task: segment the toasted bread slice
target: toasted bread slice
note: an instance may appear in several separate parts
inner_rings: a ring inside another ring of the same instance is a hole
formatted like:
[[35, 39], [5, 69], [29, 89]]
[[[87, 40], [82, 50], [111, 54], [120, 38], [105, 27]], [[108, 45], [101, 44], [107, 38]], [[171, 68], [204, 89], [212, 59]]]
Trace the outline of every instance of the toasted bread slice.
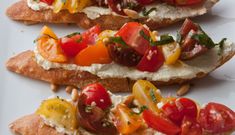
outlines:
[[[222, 65], [229, 60], [234, 56], [235, 52], [234, 44], [228, 41], [227, 40], [223, 49], [216, 47], [210, 50], [210, 51], [203, 55], [186, 62], [183, 64], [179, 63], [178, 65], [172, 66], [166, 70], [165, 69], [161, 69], [155, 73], [162, 75], [160, 76], [154, 77], [152, 73], [144, 72], [144, 77], [141, 72], [141, 77], [135, 78], [130, 74], [132, 71], [122, 73], [113, 71], [114, 73], [113, 77], [109, 77], [112, 67], [110, 67], [108, 76], [102, 78], [95, 74], [85, 71], [72, 70], [68, 70], [61, 68], [54, 68], [46, 70], [42, 67], [36, 61], [35, 56], [33, 51], [26, 51], [19, 54], [9, 59], [6, 64], [7, 69], [27, 77], [52, 83], [60, 85], [72, 85], [82, 87], [90, 83], [99, 82], [103, 84], [107, 89], [113, 92], [121, 92], [130, 91], [134, 81], [140, 79], [146, 79], [152, 82], [157, 85], [162, 85], [179, 84], [203, 77]], [[101, 72], [105, 75], [106, 70]], [[134, 70], [134, 73], [139, 72]]]
[[[12, 19], [18, 21], [22, 21], [26, 23], [27, 24], [31, 24], [43, 22], [50, 23], [59, 23], [76, 24], [81, 27], [84, 28], [89, 28], [97, 24], [100, 24], [102, 29], [118, 29], [122, 26], [127, 22], [133, 21], [137, 21], [143, 24], [144, 24], [148, 25], [150, 29], [154, 29], [172, 24], [178, 21], [183, 20], [186, 18], [191, 17], [202, 15], [208, 12], [218, 1], [219, 0], [205, 0], [204, 4], [199, 5], [191, 7], [173, 7], [167, 8], [159, 6], [160, 10], [165, 10], [158, 13], [156, 13], [155, 19], [151, 19], [147, 17], [141, 17], [137, 19], [132, 19], [128, 17], [119, 16], [115, 15], [98, 15], [100, 16], [94, 19], [90, 19], [85, 13], [79, 13], [71, 14], [67, 11], [62, 11], [56, 14], [52, 10], [36, 11], [35, 11], [28, 7], [27, 2], [27, 0], [22, 0], [18, 2], [17, 2], [8, 8], [6, 12], [7, 16], [8, 16]], [[169, 10], [173, 10], [174, 11], [169, 11]], [[174, 16], [173, 18], [171, 17]]]

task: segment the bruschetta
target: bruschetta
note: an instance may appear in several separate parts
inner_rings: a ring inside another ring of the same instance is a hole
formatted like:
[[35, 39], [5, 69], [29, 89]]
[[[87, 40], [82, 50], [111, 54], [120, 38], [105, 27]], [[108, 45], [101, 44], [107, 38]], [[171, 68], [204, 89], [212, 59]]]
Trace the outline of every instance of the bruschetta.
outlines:
[[10, 128], [14, 133], [22, 135], [31, 135], [35, 134], [46, 135], [65, 135], [63, 134], [72, 135], [119, 135], [123, 134], [136, 135], [150, 135], [154, 134], [169, 135], [187, 135], [191, 134], [196, 135], [232, 134], [235, 129], [235, 112], [224, 105], [213, 102], [208, 103], [203, 106], [199, 106], [196, 102], [191, 99], [187, 98], [163, 97], [158, 89], [151, 83], [145, 80], [139, 80], [134, 84], [131, 95], [125, 96], [117, 96], [107, 91], [100, 83], [90, 84], [82, 89], [78, 95], [77, 100], [71, 101], [57, 97], [52, 97], [43, 101], [34, 114], [25, 116], [15, 121], [9, 125]]
[[219, 1], [217, 0], [186, 0], [182, 1], [178, 0], [146, 0], [148, 1], [140, 0], [76, 0], [20, 0], [11, 6], [7, 9], [6, 13], [11, 19], [24, 22], [28, 24], [41, 23], [39, 22], [53, 23], [57, 23], [76, 24], [83, 28], [89, 28], [95, 25], [99, 24], [102, 29], [120, 29], [120, 27], [126, 23], [136, 21], [148, 25], [150, 29], [155, 29], [161, 27], [166, 26], [189, 17], [193, 17], [205, 14]]
[[230, 41], [224, 38], [219, 43], [215, 43], [202, 29], [199, 25], [187, 19], [178, 33], [176, 38], [168, 34], [160, 35], [155, 31], [150, 31], [147, 26], [136, 22], [130, 22], [125, 24], [122, 28], [117, 31], [107, 30], [101, 31], [100, 26], [97, 25], [82, 33], [73, 33], [59, 39], [50, 28], [45, 26], [40, 35], [35, 41], [36, 47], [32, 50], [26, 51], [15, 56], [9, 59], [6, 64], [7, 69], [25, 76], [36, 79], [59, 85], [71, 85], [81, 87], [93, 82], [99, 82], [114, 92], [127, 91], [132, 87], [134, 81], [141, 79], [149, 80], [155, 84], [161, 85], [179, 84], [203, 77], [222, 65], [234, 56], [235, 53], [234, 44]]

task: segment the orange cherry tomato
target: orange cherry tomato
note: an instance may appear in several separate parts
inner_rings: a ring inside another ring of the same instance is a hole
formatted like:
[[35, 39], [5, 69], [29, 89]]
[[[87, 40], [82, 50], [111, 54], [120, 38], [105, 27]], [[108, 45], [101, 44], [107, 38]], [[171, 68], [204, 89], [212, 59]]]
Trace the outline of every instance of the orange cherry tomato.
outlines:
[[107, 49], [105, 45], [101, 42], [97, 42], [97, 44], [95, 45], [91, 45], [84, 49], [77, 55], [76, 55], [75, 59], [75, 63], [78, 65], [83, 66], [89, 66], [96, 63], [97, 64], [107, 64], [111, 62], [112, 61], [110, 57]]
[[42, 57], [43, 57], [49, 61], [54, 62], [63, 63], [68, 61], [67, 57], [64, 55], [62, 51], [58, 42], [58, 40], [56, 40], [47, 36], [43, 36], [37, 40], [37, 48]]
[[142, 120], [140, 116], [136, 114], [124, 104], [119, 104], [114, 112], [114, 114], [115, 118], [114, 123], [116, 127], [121, 134], [130, 134], [134, 132], [141, 126], [142, 122]]

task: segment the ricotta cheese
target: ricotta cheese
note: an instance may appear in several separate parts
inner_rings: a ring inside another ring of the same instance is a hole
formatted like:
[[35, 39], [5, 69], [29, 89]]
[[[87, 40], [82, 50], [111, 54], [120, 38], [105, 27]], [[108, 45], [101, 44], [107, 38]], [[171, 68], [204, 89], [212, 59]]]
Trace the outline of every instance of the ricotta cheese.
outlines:
[[27, 3], [28, 7], [29, 7], [33, 10], [37, 11], [49, 9], [52, 9], [54, 7], [47, 5], [49, 4], [43, 3], [45, 2], [41, 2], [38, 0], [27, 0]]
[[106, 78], [129, 78], [133, 80], [144, 79], [146, 79], [150, 81], [160, 81], [167, 82], [172, 79], [190, 79], [195, 78], [197, 74], [202, 73], [208, 73], [212, 71], [218, 66], [219, 66], [221, 59], [224, 58], [231, 53], [235, 53], [234, 44], [230, 41], [226, 41], [222, 50], [217, 46], [206, 53], [200, 56], [188, 61], [182, 62], [178, 62], [177, 64], [173, 65], [165, 65], [165, 64], [156, 72], [146, 72], [140, 71], [133, 67], [128, 67], [117, 64], [113, 62], [114, 63], [106, 64], [93, 64], [90, 66], [78, 66], [74, 64], [63, 64], [59, 63], [51, 62], [45, 59], [41, 56], [37, 50], [37, 48], [34, 50], [36, 62], [46, 70], [49, 70], [55, 68], [60, 68], [68, 70], [73, 70], [86, 71], [99, 77], [103, 79]]

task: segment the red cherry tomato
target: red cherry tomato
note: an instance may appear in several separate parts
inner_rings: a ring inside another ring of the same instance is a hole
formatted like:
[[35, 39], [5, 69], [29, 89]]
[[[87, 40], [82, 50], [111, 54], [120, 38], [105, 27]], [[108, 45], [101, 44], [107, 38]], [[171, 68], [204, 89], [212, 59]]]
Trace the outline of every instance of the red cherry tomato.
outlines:
[[79, 52], [87, 47], [87, 41], [82, 38], [82, 35], [78, 34], [77, 35], [70, 37], [64, 37], [60, 39], [60, 44], [63, 51], [67, 56], [72, 57], [76, 56]]
[[100, 26], [98, 25], [95, 26], [86, 31], [81, 34], [76, 34], [72, 36], [69, 36], [61, 38], [60, 41], [61, 47], [64, 52], [67, 56], [72, 57], [76, 56], [80, 51], [84, 49], [89, 45], [95, 44], [95, 42], [98, 36], [101, 31]]
[[139, 33], [142, 31], [148, 36], [150, 36], [150, 32], [141, 24], [136, 22], [128, 22], [130, 23], [126, 23], [116, 34], [116, 36], [121, 36], [125, 43], [131, 47], [140, 54], [143, 55], [144, 55], [147, 50], [149, 49], [150, 45], [149, 46], [149, 41], [148, 41]]
[[187, 116], [185, 116], [182, 122], [181, 129], [181, 135], [202, 135], [202, 129], [200, 125], [196, 120], [196, 119], [191, 118]]
[[55, 0], [41, 0], [39, 1], [49, 4], [47, 5], [52, 5], [54, 1]]
[[213, 134], [219, 133], [223, 133], [228, 131], [235, 130], [235, 112], [230, 109], [227, 107], [221, 104], [215, 103], [208, 103], [204, 108], [200, 110], [199, 116], [198, 120], [202, 128], [206, 131]]
[[88, 30], [86, 30], [86, 31], [82, 33], [83, 38], [88, 41], [86, 42], [90, 45], [91, 45], [95, 44], [96, 40], [97, 39], [99, 34], [101, 33], [101, 29], [100, 25], [96, 25], [94, 26]]
[[204, 0], [162, 0], [165, 2], [172, 5], [181, 6], [189, 6], [199, 4]]
[[191, 30], [198, 31], [198, 27], [194, 22], [189, 19], [186, 19], [183, 24], [180, 30], [180, 35], [181, 33], [182, 38], [185, 38]]
[[168, 120], [164, 118], [153, 113], [152, 111], [148, 110], [144, 110], [143, 113], [143, 117], [148, 126], [158, 131], [168, 135], [173, 135], [177, 134], [182, 130], [179, 127]]
[[185, 116], [196, 119], [198, 111], [197, 108], [197, 104], [196, 106], [195, 102], [190, 99], [186, 98], [178, 98], [178, 99], [167, 102], [165, 105], [163, 105], [162, 109], [165, 115], [171, 120], [175, 123], [179, 125], [181, 125], [182, 121]]
[[110, 96], [107, 92], [105, 88], [100, 84], [98, 83], [94, 83], [96, 84], [91, 84], [87, 86], [84, 89], [83, 87], [82, 93], [85, 94], [87, 98], [86, 97], [85, 104], [87, 105], [91, 105], [93, 101], [94, 103], [95, 101], [96, 106], [97, 106], [102, 109], [104, 110], [111, 106], [112, 104], [110, 97]]
[[123, 11], [123, 10], [120, 5], [121, 5], [122, 1], [123, 0], [107, 0], [109, 6], [112, 10], [113, 11], [118, 14], [121, 15], [126, 16], [126, 15]]
[[158, 47], [154, 46], [155, 47], [151, 47], [148, 51], [147, 50], [145, 54], [140, 61], [137, 66], [137, 69], [141, 71], [145, 71], [154, 72], [158, 70], [163, 64], [165, 59], [163, 54], [161, 50]]
[[137, 0], [137, 2], [143, 5], [146, 5], [151, 3], [155, 0]]

